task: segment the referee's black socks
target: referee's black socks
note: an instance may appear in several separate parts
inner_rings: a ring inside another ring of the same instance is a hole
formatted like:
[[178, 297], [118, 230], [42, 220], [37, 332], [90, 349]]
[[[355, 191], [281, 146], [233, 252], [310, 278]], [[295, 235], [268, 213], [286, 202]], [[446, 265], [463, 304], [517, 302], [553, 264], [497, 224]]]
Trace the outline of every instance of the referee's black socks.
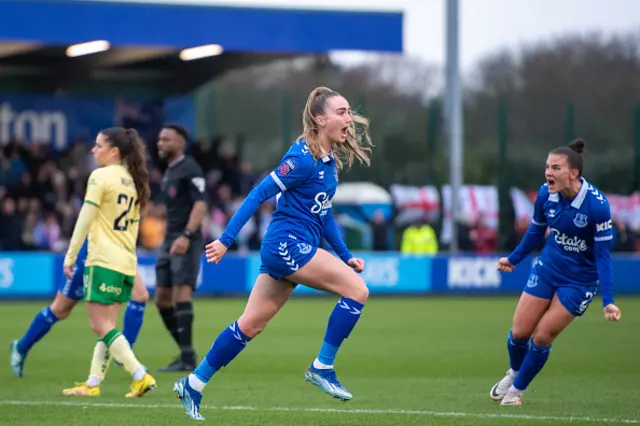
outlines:
[[177, 328], [177, 341], [181, 351], [181, 357], [183, 361], [188, 364], [193, 364], [196, 362], [194, 349], [192, 343], [192, 330], [194, 315], [192, 302], [177, 302], [175, 306], [176, 313], [175, 313]]
[[177, 326], [176, 310], [173, 305], [167, 308], [160, 308], [159, 311], [165, 326], [172, 336], [178, 345], [180, 345], [179, 336], [178, 337]]

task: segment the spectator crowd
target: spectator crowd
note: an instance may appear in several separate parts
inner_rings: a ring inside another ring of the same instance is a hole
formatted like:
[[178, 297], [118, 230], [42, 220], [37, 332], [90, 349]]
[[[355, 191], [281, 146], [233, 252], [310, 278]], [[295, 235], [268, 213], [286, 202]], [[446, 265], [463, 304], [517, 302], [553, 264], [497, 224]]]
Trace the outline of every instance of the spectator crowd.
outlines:
[[[62, 252], [66, 250], [77, 216], [82, 205], [88, 176], [96, 166], [90, 151], [92, 145], [90, 141], [78, 139], [62, 152], [52, 151], [50, 145], [13, 140], [0, 149], [0, 251], [21, 251], [28, 250]], [[250, 163], [241, 159], [233, 149], [221, 149], [222, 140], [194, 142], [190, 147], [190, 153], [201, 166], [205, 175], [209, 209], [203, 222], [202, 230], [206, 242], [218, 238], [224, 230], [226, 224], [246, 195], [262, 176], [254, 171]], [[408, 254], [436, 254], [444, 248], [439, 246], [439, 224], [420, 220], [396, 230], [396, 239], [389, 231], [393, 225], [380, 214], [376, 214], [365, 224], [371, 232], [367, 249], [379, 251], [398, 250]], [[166, 218], [161, 191], [162, 174], [165, 166], [152, 154], [149, 161], [151, 181], [151, 201], [148, 211], [141, 221], [138, 244], [140, 250], [153, 252], [159, 248], [164, 238]], [[466, 220], [459, 218], [457, 222], [459, 249], [464, 252], [491, 253], [497, 250], [499, 240], [497, 230], [487, 226], [482, 219]], [[233, 249], [245, 251], [258, 249], [275, 207], [275, 199], [267, 201], [242, 229]], [[615, 251], [640, 251], [637, 234], [613, 218], [616, 232]], [[505, 243], [509, 250], [515, 247], [528, 227], [528, 221], [519, 221]], [[155, 148], [153, 142], [148, 144], [151, 155]]]

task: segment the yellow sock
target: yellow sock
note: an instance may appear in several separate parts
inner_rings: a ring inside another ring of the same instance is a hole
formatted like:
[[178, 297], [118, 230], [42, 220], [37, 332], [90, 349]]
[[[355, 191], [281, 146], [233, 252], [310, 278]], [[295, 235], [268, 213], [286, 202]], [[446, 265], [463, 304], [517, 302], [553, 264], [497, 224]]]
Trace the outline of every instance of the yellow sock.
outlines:
[[111, 358], [110, 352], [108, 351], [107, 346], [102, 340], [98, 340], [94, 349], [93, 356], [90, 369], [90, 377], [95, 377], [100, 379], [100, 381], [104, 380], [104, 376], [105, 377], [110, 364]]
[[106, 334], [103, 340], [107, 345], [109, 350], [114, 358], [123, 365], [124, 369], [131, 374], [135, 380], [141, 380], [145, 372], [144, 368], [134, 355], [129, 343], [124, 336], [115, 329]]

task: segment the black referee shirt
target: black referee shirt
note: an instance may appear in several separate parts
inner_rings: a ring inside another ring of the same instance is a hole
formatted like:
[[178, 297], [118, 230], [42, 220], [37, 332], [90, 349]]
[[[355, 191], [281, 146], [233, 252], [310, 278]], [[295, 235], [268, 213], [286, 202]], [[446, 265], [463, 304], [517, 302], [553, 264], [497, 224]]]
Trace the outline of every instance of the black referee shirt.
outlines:
[[[182, 233], [188, 222], [191, 211], [195, 201], [206, 201], [205, 190], [205, 179], [201, 168], [191, 156], [183, 156], [170, 164], [164, 174], [161, 187], [167, 211], [167, 237], [174, 237]], [[196, 232], [200, 232], [200, 223], [197, 228]]]

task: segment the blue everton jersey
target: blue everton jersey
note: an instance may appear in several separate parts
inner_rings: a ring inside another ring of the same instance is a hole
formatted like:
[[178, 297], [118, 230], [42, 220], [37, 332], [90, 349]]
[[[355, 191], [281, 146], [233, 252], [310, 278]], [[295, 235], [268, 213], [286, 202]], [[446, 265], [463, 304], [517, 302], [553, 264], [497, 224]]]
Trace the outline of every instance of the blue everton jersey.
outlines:
[[312, 156], [306, 143], [302, 140], [298, 145], [294, 143], [282, 160], [278, 168], [271, 172], [270, 177], [282, 191], [277, 200], [276, 210], [273, 215], [272, 222], [264, 238], [265, 241], [277, 239], [283, 234], [292, 234], [299, 239], [317, 247], [322, 237], [324, 224], [332, 207], [332, 199], [335, 194], [338, 183], [338, 177], [333, 156], [326, 156], [316, 162]]
[[596, 244], [605, 242], [610, 245], [613, 235], [610, 207], [606, 198], [599, 190], [582, 178], [582, 187], [574, 200], [565, 200], [560, 193], [550, 194], [546, 184], [540, 188], [535, 204], [532, 225], [549, 228], [550, 232], [538, 262], [540, 274], [560, 285], [564, 283], [594, 283], [599, 280], [596, 262]]
[[240, 230], [254, 213], [262, 202], [277, 195], [277, 205], [271, 222], [263, 240], [263, 244], [281, 243], [284, 238], [298, 240], [316, 248], [320, 245], [321, 239], [324, 236], [342, 260], [346, 262], [352, 257], [340, 236], [332, 211], [332, 202], [338, 183], [338, 176], [335, 160], [331, 154], [318, 159], [313, 157], [306, 142], [302, 140], [293, 144], [280, 163], [259, 185], [252, 190], [229, 222], [220, 240], [227, 248], [233, 243]]

